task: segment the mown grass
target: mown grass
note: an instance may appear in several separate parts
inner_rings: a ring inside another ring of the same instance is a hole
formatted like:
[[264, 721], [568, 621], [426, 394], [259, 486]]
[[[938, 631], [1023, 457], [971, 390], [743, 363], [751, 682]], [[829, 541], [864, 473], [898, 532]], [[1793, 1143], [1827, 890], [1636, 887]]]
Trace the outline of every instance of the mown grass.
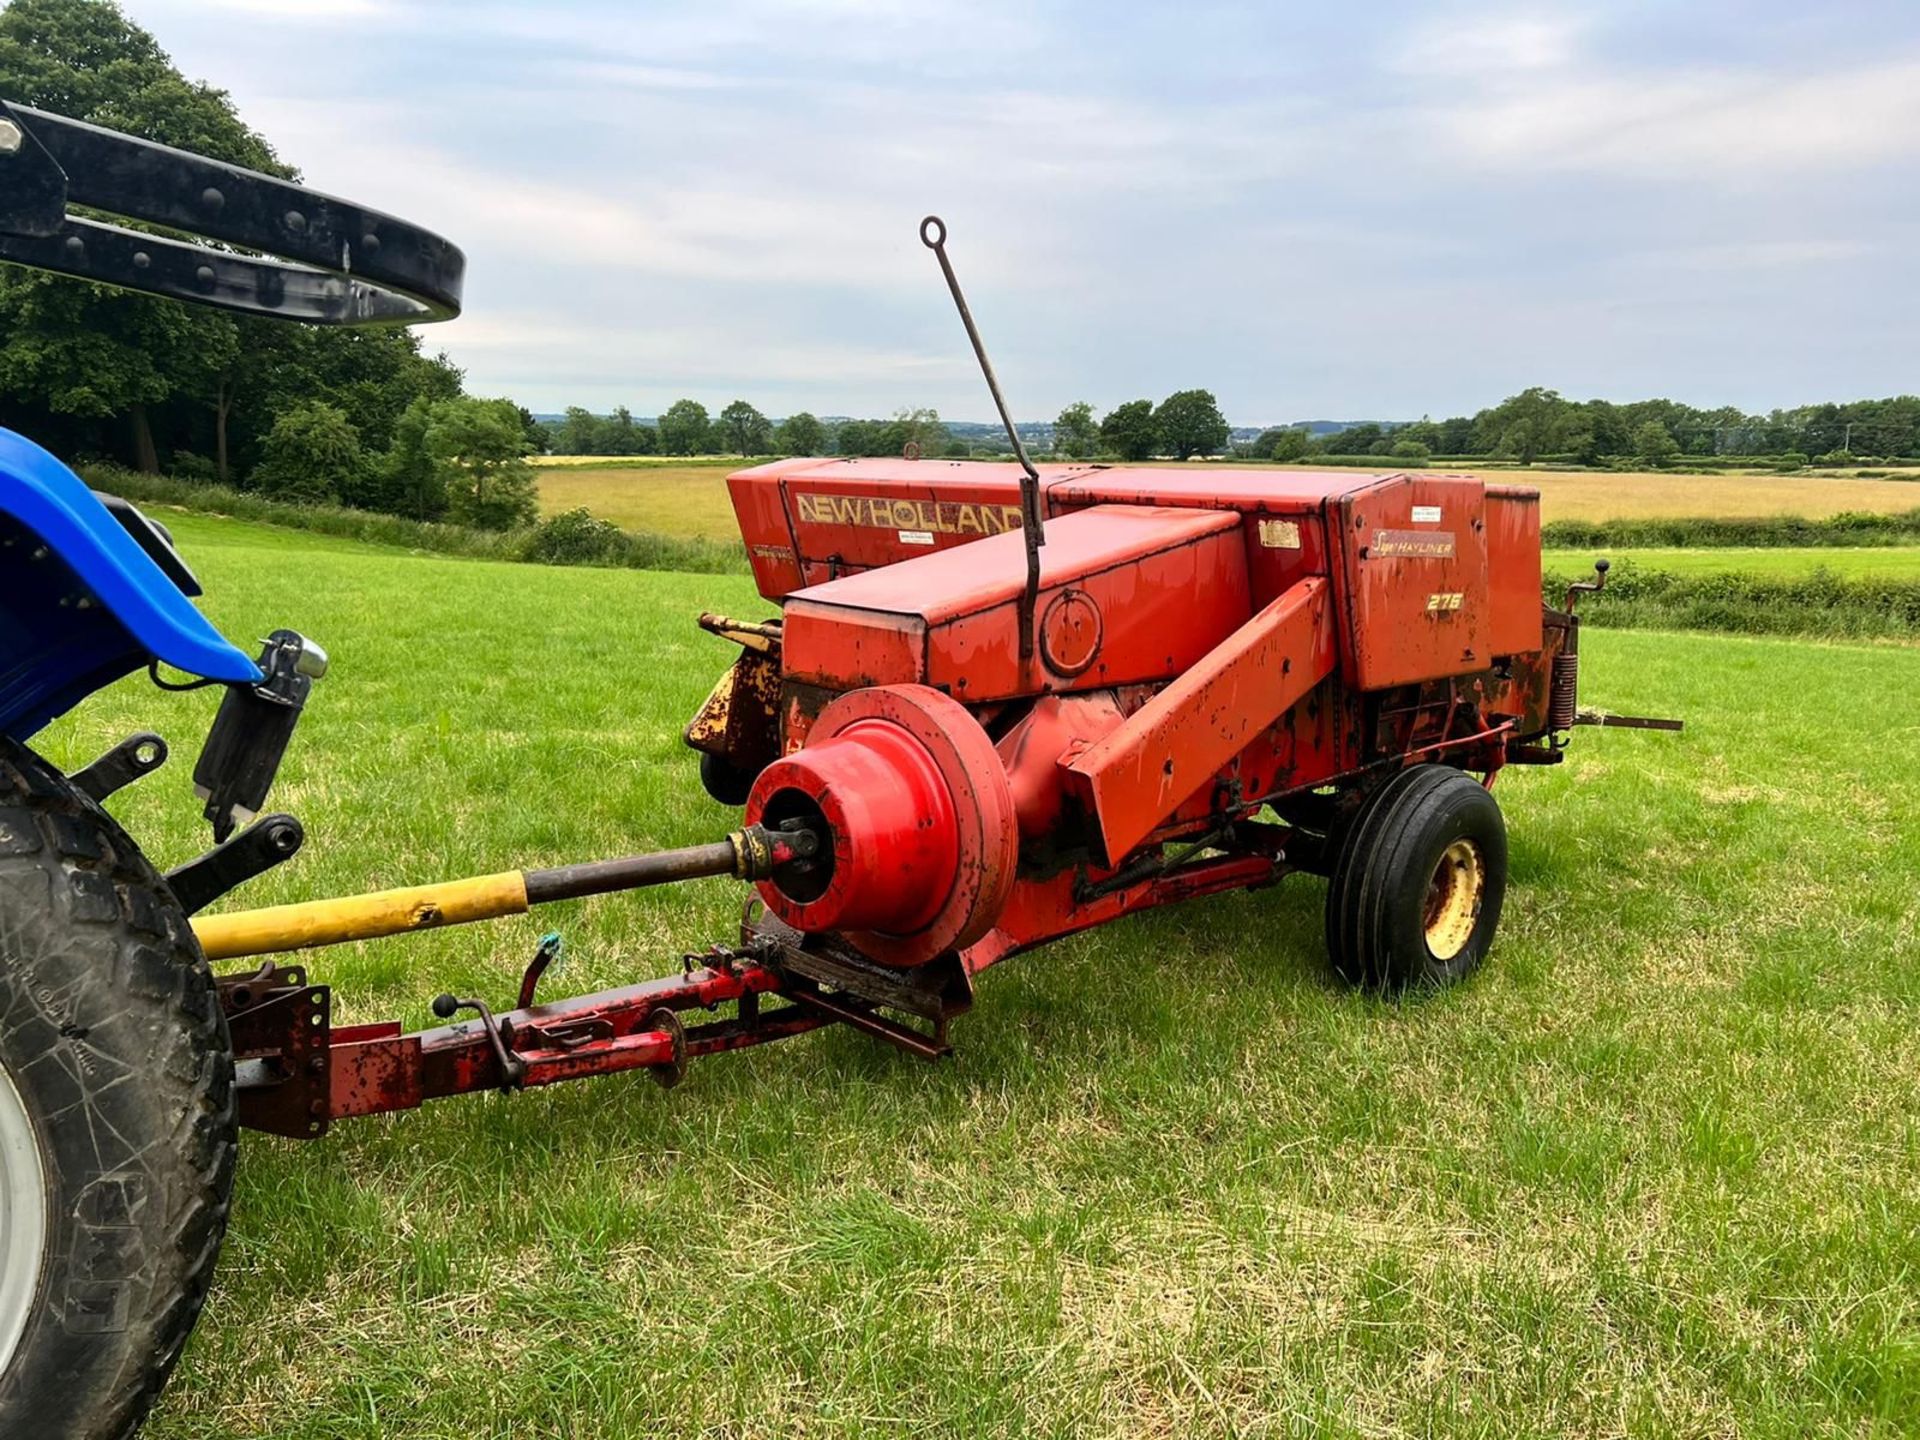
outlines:
[[1616, 564], [1630, 562], [1639, 568], [1684, 575], [1737, 573], [1800, 576], [1822, 568], [1844, 577], [1882, 577], [1920, 580], [1920, 545], [1872, 547], [1726, 547], [1691, 549], [1679, 547], [1552, 549], [1542, 552], [1547, 571], [1564, 574], [1590, 571], [1594, 561], [1604, 557]]
[[[700, 1063], [671, 1094], [636, 1076], [346, 1125], [314, 1147], [249, 1136], [216, 1294], [149, 1432], [157, 1439], [509, 1436], [1897, 1435], [1920, 1418], [1920, 819], [1920, 651], [1595, 630], [1585, 638], [1583, 698], [1619, 711], [1685, 715], [1684, 736], [1583, 730], [1567, 766], [1502, 779], [1514, 850], [1507, 918], [1488, 968], [1452, 993], [1396, 1005], [1349, 994], [1327, 979], [1315, 880], [1136, 917], [987, 974], [952, 1061], [932, 1067], [842, 1032]], [[250, 889], [253, 903], [708, 839], [732, 818], [702, 796], [676, 732], [730, 652], [690, 623], [701, 606], [757, 612], [744, 579], [498, 565], [312, 544], [222, 521], [181, 526], [216, 620], [245, 640], [285, 622], [310, 631], [334, 653], [277, 795], [309, 825], [310, 851]], [[562, 929], [570, 958], [548, 983], [586, 988], [660, 973], [736, 924], [739, 889], [720, 881], [560, 907], [523, 920], [317, 954], [345, 1020], [428, 1022], [427, 999], [442, 988], [506, 999], [541, 930]], [[141, 679], [116, 688], [51, 735], [53, 754], [74, 763], [141, 723], [173, 736], [176, 761], [112, 803], [165, 864], [201, 846], [186, 774], [213, 699], [158, 694]]]
[[[1896, 513], [1920, 508], [1920, 486], [1911, 481], [1843, 479], [1824, 476], [1732, 476], [1715, 474], [1574, 472], [1489, 470], [1481, 473], [1491, 482], [1532, 485], [1541, 489], [1544, 521], [1612, 521], [1675, 517], [1736, 518], [1790, 515], [1816, 519], [1846, 512]], [[542, 467], [539, 481], [542, 510], [551, 515], [580, 506], [623, 527], [683, 537], [737, 538], [737, 525], [725, 488], [726, 463], [601, 463], [589, 465]], [[1274, 472], [1280, 484], [1294, 467], [1261, 466]], [[1383, 458], [1378, 468], [1385, 472], [1403, 467]]]

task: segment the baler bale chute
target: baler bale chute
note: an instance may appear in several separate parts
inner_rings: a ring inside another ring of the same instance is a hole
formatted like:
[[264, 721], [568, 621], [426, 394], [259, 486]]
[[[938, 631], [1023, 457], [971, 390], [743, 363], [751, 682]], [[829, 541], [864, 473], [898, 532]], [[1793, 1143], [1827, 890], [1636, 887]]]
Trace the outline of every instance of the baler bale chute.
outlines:
[[[306, 832], [264, 803], [284, 748], [326, 669], [325, 653], [294, 630], [275, 631], [256, 662], [229, 645], [187, 602], [198, 590], [165, 533], [122, 502], [105, 503], [31, 441], [0, 434], [0, 764], [0, 1147], [18, 1159], [0, 1189], [0, 1430], [120, 1435], [145, 1412], [197, 1313], [224, 1221], [235, 1125], [310, 1140], [340, 1121], [481, 1090], [513, 1091], [630, 1070], [677, 1083], [691, 1060], [844, 1023], [927, 1058], [942, 1056], [981, 971], [1051, 940], [1166, 903], [1273, 885], [1295, 871], [1328, 878], [1324, 929], [1334, 969], [1352, 985], [1390, 992], [1457, 981], [1488, 953], [1507, 893], [1507, 838], [1492, 787], [1507, 767], [1561, 764], [1578, 709], [1576, 597], [1543, 606], [1538, 492], [1466, 475], [1031, 463], [1012, 422], [946, 251], [946, 227], [930, 216], [920, 231], [946, 278], [1017, 458], [1012, 462], [791, 459], [740, 471], [726, 481], [767, 618], [699, 617], [741, 650], [686, 730], [709, 792], [744, 811], [737, 829], [705, 846], [246, 911], [206, 913], [225, 893], [299, 852]], [[409, 323], [458, 313], [464, 260], [439, 236], [296, 185], [0, 102], [0, 259], [246, 313], [326, 324]], [[434, 1028], [334, 1023], [331, 991], [281, 954], [506, 916], [581, 897], [719, 877], [747, 884], [739, 933], [684, 956], [675, 974], [580, 997], [543, 998], [557, 935], [528, 959], [512, 1004], [441, 994]], [[25, 748], [41, 726], [116, 677], [166, 663], [226, 692], [193, 778], [217, 843], [160, 875], [98, 804], [165, 762], [165, 742], [143, 731], [68, 777]], [[165, 236], [66, 213], [69, 202], [169, 229]]]

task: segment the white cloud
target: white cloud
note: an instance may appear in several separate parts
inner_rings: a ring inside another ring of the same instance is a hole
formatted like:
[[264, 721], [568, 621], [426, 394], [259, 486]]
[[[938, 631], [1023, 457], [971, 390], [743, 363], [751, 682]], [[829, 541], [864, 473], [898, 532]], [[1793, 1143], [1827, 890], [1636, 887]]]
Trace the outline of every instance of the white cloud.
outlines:
[[1630, 178], [1689, 178], [1746, 189], [1776, 184], [1787, 172], [1862, 167], [1920, 155], [1920, 61], [1903, 59], [1798, 78], [1756, 71], [1710, 70], [1489, 81], [1478, 94], [1432, 107], [1422, 117], [1443, 146], [1460, 158], [1495, 168], [1597, 172]]
[[1878, 245], [1858, 239], [1770, 239], [1737, 241], [1641, 251], [1623, 256], [1623, 263], [1636, 267], [1723, 273], [1765, 271], [1828, 265], [1867, 258], [1881, 249]]
[[208, 8], [242, 13], [253, 19], [322, 24], [360, 24], [366, 20], [397, 15], [397, 7], [377, 0], [198, 0]]
[[1390, 67], [1409, 74], [1471, 77], [1562, 69], [1573, 61], [1586, 23], [1571, 15], [1516, 14], [1453, 22], [1432, 22], [1416, 27], [1391, 54]]
[[831, 408], [831, 396], [822, 396], [821, 377], [832, 376], [836, 391], [879, 397], [872, 407], [883, 411], [927, 402], [927, 396], [947, 391], [969, 394], [979, 385], [970, 356], [958, 341], [937, 352], [923, 352], [877, 340], [772, 334], [748, 316], [718, 315], [695, 326], [604, 323], [541, 312], [491, 310], [483, 315], [471, 313], [425, 334], [429, 350], [444, 347], [455, 361], [484, 374], [484, 384], [519, 394], [565, 394], [571, 403], [653, 410], [686, 393], [716, 406], [739, 394], [753, 394], [765, 408]]

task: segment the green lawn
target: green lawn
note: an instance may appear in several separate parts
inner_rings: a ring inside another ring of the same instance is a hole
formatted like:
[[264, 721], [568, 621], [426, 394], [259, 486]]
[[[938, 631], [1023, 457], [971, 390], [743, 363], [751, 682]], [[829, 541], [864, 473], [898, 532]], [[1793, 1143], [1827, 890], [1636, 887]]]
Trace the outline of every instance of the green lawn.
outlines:
[[1867, 547], [1647, 548], [1643, 549], [1547, 550], [1542, 557], [1548, 573], [1573, 574], [1590, 569], [1594, 560], [1603, 556], [1616, 562], [1629, 561], [1643, 569], [1686, 574], [1725, 573], [1800, 575], [1822, 567], [1848, 578], [1920, 578], [1920, 546]]
[[[1570, 764], [1502, 779], [1515, 856], [1506, 920], [1488, 968], [1457, 991], [1418, 1003], [1380, 1004], [1331, 983], [1320, 946], [1320, 882], [1203, 902], [1101, 929], [989, 973], [951, 1061], [932, 1067], [845, 1032], [701, 1062], [672, 1094], [636, 1076], [344, 1125], [317, 1146], [248, 1137], [220, 1282], [151, 1431], [155, 1439], [865, 1435], [1896, 1435], [1920, 1417], [1920, 651], [1595, 630], [1584, 639], [1585, 700], [1623, 711], [1686, 715], [1684, 736], [1582, 731]], [[180, 522], [215, 619], [247, 642], [284, 622], [316, 635], [334, 653], [277, 797], [308, 824], [310, 851], [251, 889], [253, 903], [710, 839], [733, 818], [702, 795], [677, 731], [731, 651], [692, 626], [700, 607], [763, 614], [746, 580], [422, 559], [195, 519]], [[571, 948], [555, 982], [585, 988], [659, 974], [735, 925], [741, 890], [717, 880], [315, 956], [345, 1019], [429, 1023], [427, 999], [445, 988], [506, 1001], [540, 932], [558, 925]], [[187, 775], [214, 698], [160, 694], [132, 680], [59, 727], [50, 748], [75, 763], [140, 723], [173, 736], [176, 760], [113, 804], [166, 864], [201, 846]]]

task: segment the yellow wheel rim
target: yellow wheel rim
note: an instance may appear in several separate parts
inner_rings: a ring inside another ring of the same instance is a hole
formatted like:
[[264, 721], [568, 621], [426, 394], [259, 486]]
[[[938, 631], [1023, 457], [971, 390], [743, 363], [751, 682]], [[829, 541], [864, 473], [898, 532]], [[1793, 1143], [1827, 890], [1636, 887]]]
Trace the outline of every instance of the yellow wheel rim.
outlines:
[[1486, 868], [1478, 844], [1463, 837], [1449, 845], [1441, 856], [1430, 881], [1425, 901], [1423, 919], [1428, 950], [1437, 961], [1451, 961], [1464, 950], [1472, 935], [1480, 913], [1486, 879]]

